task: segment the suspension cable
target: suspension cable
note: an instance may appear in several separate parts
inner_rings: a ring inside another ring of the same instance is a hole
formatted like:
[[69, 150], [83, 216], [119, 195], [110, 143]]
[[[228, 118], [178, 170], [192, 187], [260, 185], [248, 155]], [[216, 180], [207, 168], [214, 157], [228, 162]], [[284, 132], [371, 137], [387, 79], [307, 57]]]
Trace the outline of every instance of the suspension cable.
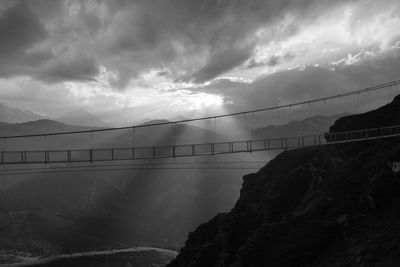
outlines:
[[138, 128], [142, 128], [156, 126], [167, 125], [175, 123], [183, 123], [197, 121], [207, 120], [211, 118], [216, 118], [229, 117], [236, 116], [244, 114], [250, 114], [254, 112], [258, 112], [274, 110], [291, 106], [297, 106], [319, 102], [326, 100], [336, 99], [336, 98], [349, 96], [366, 92], [375, 91], [392, 86], [400, 85], [400, 80], [390, 82], [362, 89], [350, 91], [344, 93], [318, 98], [281, 105], [273, 106], [239, 112], [229, 113], [225, 114], [202, 117], [180, 120], [176, 121], [160, 122], [148, 124], [142, 124], [130, 126], [120, 127], [114, 127], [97, 129], [74, 131], [56, 132], [48, 133], [44, 133], [24, 135], [0, 136], [0, 138], [15, 138], [34, 137], [46, 135], [52, 136], [59, 135], [76, 134], [80, 133], [97, 132], [102, 132], [120, 130], [125, 129], [129, 129], [134, 127]]

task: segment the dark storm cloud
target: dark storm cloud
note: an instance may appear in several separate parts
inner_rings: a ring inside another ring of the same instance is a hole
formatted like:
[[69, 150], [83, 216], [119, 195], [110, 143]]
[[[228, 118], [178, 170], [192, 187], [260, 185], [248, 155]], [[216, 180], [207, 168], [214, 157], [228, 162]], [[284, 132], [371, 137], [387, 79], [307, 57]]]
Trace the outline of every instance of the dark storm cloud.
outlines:
[[[303, 22], [310, 21], [319, 16], [321, 11], [327, 10], [344, 1], [319, 1], [309, 0], [291, 1], [287, 0], [279, 1], [266, 1], [252, 0], [250, 1], [205, 1], [202, 10], [207, 9], [206, 14], [214, 14], [215, 16], [206, 16], [196, 32], [201, 38], [200, 42], [210, 51], [206, 57], [206, 62], [203, 67], [189, 75], [189, 80], [199, 83], [213, 79], [221, 74], [240, 66], [249, 59], [250, 65], [254, 64], [259, 66], [264, 65], [274, 66], [280, 63], [280, 60], [289, 61], [294, 58], [290, 55], [276, 56], [271, 57], [269, 61], [265, 62], [256, 62], [252, 57], [257, 39], [256, 32], [262, 27], [268, 27], [281, 20], [289, 13], [295, 18], [291, 24], [282, 29], [271, 31], [269, 41], [276, 39], [283, 39], [296, 33], [298, 28]], [[246, 49], [237, 50], [236, 47], [245, 47]]]
[[[322, 0], [277, 1], [253, 0], [246, 1], [232, 0], [210, 0], [204, 1], [192, 0], [148, 1], [98, 1], [90, 0], [82, 1], [43, 0], [39, 1], [11, 1], [9, 5], [3, 5], [0, 15], [0, 33], [1, 37], [0, 54], [5, 55], [11, 65], [5, 65], [5, 59], [0, 64], [0, 76], [29, 75], [47, 82], [90, 79], [97, 75], [100, 64], [117, 74], [118, 80], [112, 83], [122, 88], [132, 80], [152, 69], [169, 69], [171, 78], [192, 81], [201, 83], [212, 79], [243, 64], [253, 56], [254, 44], [258, 41], [255, 32], [261, 27], [265, 27], [281, 19], [288, 13], [296, 17], [295, 25], [319, 15], [321, 10], [328, 9], [340, 1]], [[287, 33], [274, 33], [280, 36], [290, 35], [296, 27], [292, 25]], [[67, 61], [62, 52], [65, 48], [73, 54]]]
[[10, 56], [20, 52], [24, 52], [25, 49], [45, 37], [46, 32], [43, 26], [35, 15], [30, 9], [25, 2], [19, 2], [3, 11], [0, 17], [0, 34], [1, 38], [0, 47], [0, 56], [5, 57]]
[[40, 78], [45, 81], [51, 82], [55, 82], [67, 80], [90, 80], [94, 78], [99, 72], [98, 66], [94, 59], [84, 54], [77, 54], [62, 58], [60, 57], [55, 58], [44, 68], [44, 72]]
[[32, 2], [24, 1], [12, 1], [3, 6], [0, 15], [0, 34], [1, 38], [0, 47], [0, 76], [6, 77], [17, 75], [27, 75], [48, 82], [55, 82], [67, 80], [88, 80], [98, 74], [98, 68], [93, 58], [79, 52], [66, 54], [62, 53], [55, 54], [50, 47], [42, 46], [43, 43], [52, 38], [46, 28], [46, 22], [41, 20], [41, 16], [45, 17], [49, 14], [44, 13], [39, 9], [48, 7], [47, 8], [60, 11], [59, 5], [56, 9], [54, 3], [43, 1]]
[[13, 75], [14, 71], [23, 73], [27, 72], [26, 63], [30, 63], [35, 64], [43, 58], [38, 55], [33, 55], [27, 52], [28, 48], [44, 39], [46, 36], [46, 31], [44, 26], [32, 11], [26, 2], [11, 2], [7, 4], [4, 2], [0, 16], [0, 35], [1, 39], [0, 44], [0, 55], [1, 59], [0, 64], [0, 74], [4, 76]]

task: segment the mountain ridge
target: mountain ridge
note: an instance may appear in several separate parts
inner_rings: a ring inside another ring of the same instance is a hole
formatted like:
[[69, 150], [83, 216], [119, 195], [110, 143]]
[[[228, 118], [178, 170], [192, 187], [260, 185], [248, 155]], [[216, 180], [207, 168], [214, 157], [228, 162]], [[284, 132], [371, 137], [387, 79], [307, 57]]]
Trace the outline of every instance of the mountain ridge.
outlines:
[[[221, 213], [191, 232], [178, 257], [167, 266], [171, 267], [230, 266], [235, 267], [286, 266], [400, 266], [400, 247], [396, 244], [400, 243], [400, 231], [398, 213], [400, 206], [400, 197], [397, 193], [400, 189], [399, 175], [392, 171], [390, 163], [394, 160], [400, 161], [400, 151], [399, 138], [377, 140], [359, 143], [298, 149], [283, 152], [256, 173], [244, 176], [240, 196], [233, 209], [227, 213]], [[340, 130], [347, 130], [346, 125], [354, 125], [356, 121], [363, 122], [374, 121], [385, 113], [386, 120], [394, 124], [400, 124], [400, 120], [396, 113], [387, 113], [387, 110], [399, 109], [398, 97], [390, 103], [379, 109], [365, 113], [344, 117], [338, 120], [336, 125], [341, 125]], [[338, 130], [337, 126], [331, 127], [331, 131]], [[365, 122], [356, 125], [366, 126]]]
[[17, 108], [13, 108], [0, 102], [0, 122], [15, 123], [21, 123], [29, 121], [41, 119], [43, 118], [42, 116], [30, 111], [22, 110]]
[[74, 110], [56, 118], [54, 119], [57, 121], [67, 124], [72, 125], [83, 126], [92, 127], [90, 126], [97, 127], [105, 127], [109, 126], [103, 121], [83, 108], [79, 108], [79, 109]]

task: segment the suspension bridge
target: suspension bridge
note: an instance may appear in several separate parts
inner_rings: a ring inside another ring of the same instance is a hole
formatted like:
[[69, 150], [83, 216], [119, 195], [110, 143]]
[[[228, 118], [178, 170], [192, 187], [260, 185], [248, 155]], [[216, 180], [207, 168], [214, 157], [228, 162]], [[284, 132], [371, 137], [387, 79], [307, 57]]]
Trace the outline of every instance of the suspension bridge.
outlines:
[[[89, 163], [98, 162], [147, 160], [220, 155], [239, 153], [249, 153], [263, 151], [283, 150], [325, 145], [331, 145], [395, 137], [400, 135], [400, 125], [381, 128], [365, 129], [354, 131], [331, 133], [323, 133], [315, 135], [306, 135], [272, 138], [251, 138], [238, 140], [218, 141], [212, 140], [208, 142], [176, 144], [176, 140], [173, 144], [163, 145], [135, 146], [136, 130], [157, 126], [173, 126], [176, 133], [176, 126], [199, 121], [214, 121], [217, 128], [217, 120], [227, 117], [243, 116], [250, 115], [254, 118], [256, 114], [276, 110], [289, 109], [315, 103], [323, 103], [352, 96], [357, 96], [357, 101], [360, 94], [368, 94], [386, 89], [391, 90], [400, 84], [399, 80], [375, 86], [324, 97], [287, 104], [239, 112], [175, 121], [169, 121], [124, 127], [109, 128], [88, 130], [20, 135], [1, 136], [0, 166], [14, 165], [49, 164]], [[93, 146], [94, 134], [115, 132], [122, 130], [130, 131], [132, 143], [124, 146], [98, 147]], [[88, 134], [90, 141], [90, 146], [83, 148], [65, 148], [61, 149], [49, 147], [47, 140], [60, 136], [68, 136], [74, 139]], [[32, 140], [33, 138], [46, 140], [43, 149], [26, 149], [18, 147], [18, 149], [8, 149], [6, 144], [12, 140], [17, 143], [23, 140]], [[29, 171], [45, 169], [49, 167], [25, 169]], [[148, 163], [149, 168], [157, 168]], [[106, 168], [107, 164], [101, 167]], [[0, 171], [0, 175], [5, 174]], [[69, 171], [64, 169], [62, 171]]]

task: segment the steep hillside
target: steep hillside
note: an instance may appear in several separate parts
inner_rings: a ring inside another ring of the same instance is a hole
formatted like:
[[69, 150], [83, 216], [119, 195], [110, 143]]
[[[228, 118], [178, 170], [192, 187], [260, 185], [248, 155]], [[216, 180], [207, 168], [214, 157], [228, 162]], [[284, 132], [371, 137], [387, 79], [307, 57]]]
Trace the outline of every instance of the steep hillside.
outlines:
[[331, 132], [349, 131], [361, 129], [375, 128], [380, 127], [384, 127], [399, 124], [400, 104], [400, 94], [389, 104], [372, 111], [367, 112], [363, 114], [348, 116], [339, 119], [334, 123], [330, 129]]
[[[177, 258], [168, 267], [186, 266], [250, 266], [254, 267], [263, 266], [400, 266], [400, 220], [398, 215], [400, 206], [400, 176], [392, 171], [391, 164], [393, 160], [400, 161], [400, 146], [398, 137], [384, 140], [364, 142], [350, 145], [330, 146], [288, 151], [282, 153], [256, 173], [245, 176], [239, 200], [229, 213], [220, 214], [210, 221], [199, 226], [189, 237]], [[392, 110], [398, 110], [400, 104], [397, 97], [393, 102], [377, 110], [340, 119], [331, 130], [344, 130], [395, 124], [400, 124], [400, 117]], [[382, 124], [377, 118], [384, 119], [386, 123]]]

